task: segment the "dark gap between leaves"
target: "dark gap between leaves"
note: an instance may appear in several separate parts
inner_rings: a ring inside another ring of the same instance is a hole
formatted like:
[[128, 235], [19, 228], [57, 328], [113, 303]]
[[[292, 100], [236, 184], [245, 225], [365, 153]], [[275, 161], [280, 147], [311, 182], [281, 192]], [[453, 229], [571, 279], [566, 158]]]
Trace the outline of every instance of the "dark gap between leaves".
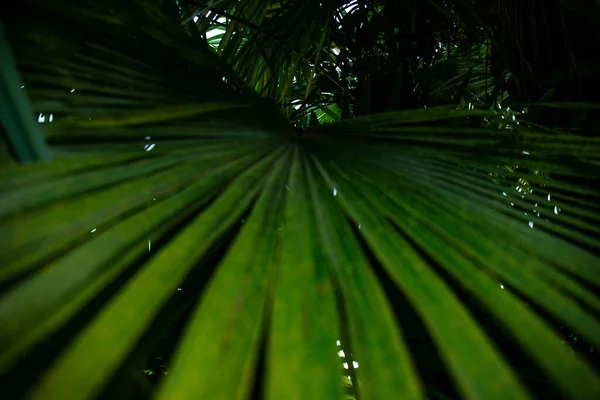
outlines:
[[[266, 398], [267, 382], [268, 373], [267, 368], [267, 352], [269, 340], [269, 335], [273, 309], [274, 296], [273, 293], [269, 293], [264, 305], [264, 320], [262, 325], [258, 356], [255, 364], [253, 384], [248, 396], [249, 400], [260, 400]], [[277, 273], [274, 273], [272, 278], [276, 281]]]
[[[570, 244], [583, 249], [597, 257], [600, 257], [600, 248], [595, 247], [591, 244], [585, 243], [583, 241], [579, 241], [573, 236], [569, 234], [550, 230], [545, 223], [538, 223], [534, 225], [534, 229], [538, 229], [550, 235], [558, 238]], [[553, 223], [586, 236], [597, 240], [598, 238], [596, 233], [586, 229], [575, 226], [566, 221], [549, 220], [549, 223]], [[590, 286], [590, 283], [586, 284]]]
[[436, 261], [407, 234], [397, 225], [393, 221], [388, 220], [398, 234], [410, 244], [412, 248], [445, 283], [453, 292], [465, 307], [489, 339], [495, 346], [499, 353], [508, 363], [525, 387], [537, 398], [561, 400], [565, 398], [560, 396], [557, 389], [552, 384], [552, 380], [540, 369], [532, 358], [517, 344], [513, 342], [513, 335], [496, 316], [489, 312], [476, 297], [467, 290]]
[[[82, 234], [69, 243], [62, 248], [47, 256], [26, 271], [0, 283], [0, 296], [6, 291], [18, 284], [25, 281], [34, 275], [42, 268], [61, 258], [65, 255], [71, 252], [76, 248], [86, 243], [90, 240], [88, 231]], [[178, 194], [189, 186], [189, 180], [178, 185], [168, 196], [159, 196], [159, 200], [156, 202], [149, 200], [115, 216], [111, 219], [96, 227], [104, 231], [110, 229], [124, 220], [138, 213], [143, 212], [149, 208], [148, 202], [154, 203], [151, 207], [161, 202]], [[91, 192], [85, 192], [88, 194], [97, 192], [104, 189], [100, 188]], [[206, 208], [213, 200], [212, 198], [202, 209]], [[187, 211], [180, 215], [181, 218]], [[194, 210], [194, 207], [190, 207], [190, 210]]]
[[[202, 297], [203, 291], [236, 238], [243, 225], [242, 219], [246, 219], [254, 204], [251, 204], [239, 222], [231, 227], [213, 246], [212, 251], [201, 258], [182, 281], [180, 290], [176, 290], [129, 355], [127, 359], [116, 372], [111, 380], [97, 397], [99, 399], [149, 399], [153, 397], [153, 392], [168, 374], [168, 367], [176, 354], [178, 346], [185, 333], [187, 325]], [[193, 220], [195, 215], [188, 220]]]
[[[348, 324], [348, 315], [342, 294], [343, 292], [337, 276], [328, 269], [333, 289], [337, 311], [339, 318], [339, 322], [340, 346], [346, 355], [345, 359], [348, 365], [348, 375], [350, 378], [352, 385], [351, 387], [345, 387], [346, 392], [345, 394], [352, 397], [356, 400], [360, 400], [361, 396], [360, 383], [358, 378], [356, 369], [353, 364], [354, 358]], [[341, 375], [345, 374], [343, 370], [339, 373]], [[371, 384], [367, 382], [366, 384]]]
[[259, 348], [254, 370], [253, 383], [252, 387], [249, 392], [248, 400], [259, 400], [267, 397], [267, 390], [268, 368], [267, 361], [270, 329], [272, 319], [277, 281], [282, 252], [281, 253], [282, 242], [278, 239], [277, 247], [275, 251], [275, 256], [272, 261], [272, 265], [277, 267], [271, 269], [269, 273], [267, 297], [264, 304], [262, 328], [261, 328]]
[[[129, 176], [113, 182], [104, 183], [99, 186], [88, 189], [84, 191], [69, 195], [53, 201], [50, 203], [29, 207], [19, 211], [28, 213], [30, 212], [45, 208], [60, 203], [70, 204], [71, 200], [86, 196], [90, 197], [112, 188], [123, 184], [129, 182], [143, 179], [157, 174], [156, 170], [152, 171], [148, 171], [134, 176]], [[182, 182], [175, 186], [171, 195], [181, 190], [185, 187], [189, 186], [190, 179]], [[162, 168], [159, 172], [164, 172], [181, 166], [184, 162], [179, 162]], [[125, 163], [121, 165], [123, 169], [131, 168], [131, 167]], [[77, 175], [85, 175], [84, 173]]]
[[255, 372], [254, 381], [249, 397], [250, 400], [260, 400], [266, 398], [266, 388], [267, 366], [266, 362], [267, 354], [268, 337], [269, 335], [271, 307], [267, 307], [268, 314], [265, 315], [266, 322], [265, 320], [261, 335], [261, 340], [260, 340], [258, 356], [255, 366]]
[[[554, 267], [559, 270], [559, 272], [573, 280], [576, 283], [587, 289], [590, 293], [595, 294], [600, 293], [600, 288], [595, 286], [591, 283], [586, 281], [582, 278], [574, 274], [570, 271], [568, 271], [557, 265]], [[559, 289], [555, 289], [563, 295], [570, 298], [573, 301], [580, 307], [591, 315], [600, 320], [600, 312], [593, 308], [578, 297], [565, 290]], [[548, 263], [553, 264], [551, 261]]]
[[446, 366], [435, 349], [435, 345], [421, 320], [406, 297], [396, 285], [390, 277], [362, 237], [355, 224], [349, 221], [350, 226], [358, 239], [362, 249], [374, 271], [393, 309], [397, 322], [401, 329], [406, 344], [427, 396], [431, 398], [436, 398], [435, 392], [441, 392], [450, 398], [457, 399], [461, 397], [458, 393]]
[[[595, 256], [600, 256], [599, 250], [575, 240], [566, 234], [552, 231], [547, 228], [546, 224], [540, 223], [533, 226], [537, 229], [553, 237], [564, 241], [574, 246], [591, 253]], [[547, 256], [543, 256], [543, 261], [552, 265], [561, 273], [568, 276], [577, 283], [593, 293], [599, 292], [600, 288], [596, 286], [591, 282], [587, 281], [571, 272], [560, 265], [555, 263], [553, 259]], [[520, 248], [520, 250], [537, 258], [539, 258], [539, 253], [526, 248]], [[585, 308], [592, 313], [597, 315], [597, 312], [579, 300], [574, 299], [584, 308]], [[501, 209], [502, 214], [508, 218], [514, 220], [515, 216]], [[561, 222], [560, 225], [577, 230], [576, 228]], [[596, 238], [595, 234], [588, 232], [585, 234]], [[550, 223], [557, 223], [557, 221], [550, 221]]]
[[[90, 241], [89, 234], [87, 231], [62, 248], [44, 258], [26, 271], [11, 278], [4, 282], [0, 282], [0, 296], [9, 289], [25, 281], [37, 273], [42, 268], [58, 260], [78, 247]], [[98, 226], [100, 229], [105, 230], [109, 229], [118, 224], [123, 220], [143, 211], [147, 208], [147, 204], [142, 204], [137, 206]]]
[[572, 330], [546, 311], [540, 306], [527, 297], [527, 295], [516, 288], [506, 287], [510, 292], [526, 304], [541, 319], [563, 338], [563, 344], [573, 349], [581, 356], [585, 359], [596, 369], [597, 373], [600, 373], [600, 356], [598, 349], [592, 350], [593, 346], [583, 338], [582, 338], [580, 334]]
[[[549, 201], [551, 205], [549, 212], [553, 212], [553, 205], [565, 209], [561, 211], [568, 214], [570, 207], [589, 210], [598, 213], [600, 208], [598, 207], [583, 206], [560, 195], [570, 196], [592, 204], [598, 204], [600, 197], [588, 193], [583, 194], [552, 186], [552, 181], [549, 181], [550, 188], [548, 190], [553, 198]], [[583, 248], [596, 256], [600, 256], [600, 248], [575, 240], [572, 236], [556, 232], [549, 231], [544, 224], [540, 224], [535, 226], [554, 236], [559, 237], [567, 242]], [[580, 177], [554, 177], [553, 180], [583, 187], [591, 190], [600, 183], [597, 179], [584, 178]], [[573, 226], [567, 221], [552, 220], [557, 216], [553, 215], [549, 215], [550, 223], [554, 222], [567, 228], [584, 234], [597, 240], [600, 239], [597, 233], [591, 231], [586, 229]], [[572, 217], [585, 221], [585, 217], [576, 216]], [[533, 189], [539, 192], [543, 189]]]
[[[131, 265], [90, 301], [74, 316], [55, 332], [50, 334], [44, 341], [38, 344], [25, 356], [13, 364], [12, 368], [0, 377], [0, 385], [3, 389], [6, 398], [17, 399], [25, 398], [27, 393], [51, 364], [71, 343], [90, 322], [101, 312], [103, 308], [119, 291], [145, 264], [154, 254], [168, 244], [183, 228], [212, 203], [213, 197], [207, 202], [201, 198], [189, 206], [187, 210], [178, 216], [182, 219], [174, 223], [172, 227], [159, 238], [154, 245], [152, 253], [146, 252], [131, 263]], [[111, 265], [112, 260], [106, 264]]]

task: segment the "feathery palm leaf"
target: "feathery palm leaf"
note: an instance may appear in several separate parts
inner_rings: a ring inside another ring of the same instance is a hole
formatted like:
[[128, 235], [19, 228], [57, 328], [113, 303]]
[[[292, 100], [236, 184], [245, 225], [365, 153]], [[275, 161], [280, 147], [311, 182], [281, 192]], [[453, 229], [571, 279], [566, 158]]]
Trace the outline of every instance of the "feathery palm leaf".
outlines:
[[[594, 137], [541, 130], [495, 111], [443, 107], [391, 112], [313, 126], [300, 135], [274, 106], [257, 97], [214, 52], [188, 35], [179, 23], [177, 7], [168, 2], [140, 1], [136, 9], [114, 1], [93, 2], [82, 8], [74, 0], [32, 1], [38, 12], [19, 7], [4, 21], [34, 112], [53, 116], [53, 122], [41, 125], [54, 160], [4, 169], [0, 175], [0, 223], [1, 229], [0, 366], [5, 384], [14, 383], [13, 395], [62, 399], [108, 397], [133, 370], [139, 375], [165, 337], [172, 341], [168, 369], [151, 394], [158, 398], [247, 398], [251, 395], [275, 399], [344, 398], [339, 370], [347, 371], [351, 395], [366, 399], [435, 397], [440, 392], [430, 377], [442, 376], [449, 391], [468, 399], [527, 398], [556, 389], [566, 398], [589, 399], [600, 397], [599, 359], [588, 350], [600, 347], [600, 280], [598, 191], [592, 186], [599, 174], [600, 141]], [[566, 348], [559, 325], [590, 347]], [[417, 331], [418, 343], [432, 344], [428, 361], [411, 341]], [[528, 378], [531, 372], [544, 379], [540, 389]], [[231, 44], [242, 26], [227, 31]], [[527, 359], [532, 371], [525, 370], [519, 361]], [[19, 24], [27, 14], [32, 26]], [[268, 7], [257, 8], [265, 19]], [[151, 397], [149, 392], [130, 397]]]

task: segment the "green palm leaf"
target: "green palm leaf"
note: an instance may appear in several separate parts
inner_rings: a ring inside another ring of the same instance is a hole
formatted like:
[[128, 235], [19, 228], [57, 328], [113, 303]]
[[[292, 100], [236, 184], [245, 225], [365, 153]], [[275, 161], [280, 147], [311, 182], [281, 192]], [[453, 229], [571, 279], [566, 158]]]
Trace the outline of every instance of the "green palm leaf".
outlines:
[[[186, 34], [173, 3], [142, 1], [133, 9], [114, 1], [93, 2], [84, 9], [75, 1], [30, 2], [45, 12], [35, 14], [33, 27], [18, 24], [29, 11], [15, 8], [4, 23], [34, 112], [54, 115], [53, 123], [40, 125], [54, 159], [5, 169], [0, 174], [0, 261], [0, 378], [12, 397], [71, 399], [101, 397], [214, 398], [331, 399], [446, 398], [448, 394], [470, 399], [530, 398], [548, 392], [575, 399], [600, 398], [599, 362], [591, 350], [600, 347], [600, 280], [598, 191], [592, 186], [599, 172], [600, 142], [594, 137], [541, 129], [514, 115], [488, 110], [457, 110], [455, 106], [401, 111], [340, 120], [333, 108], [319, 113], [337, 121], [297, 132], [275, 106], [257, 97], [242, 81], [255, 85], [256, 69], [240, 77], [211, 50]], [[167, 341], [167, 368], [150, 391], [127, 395], [133, 380], [156, 375], [146, 364]], [[300, 4], [255, 1], [253, 18], [283, 18]], [[231, 24], [219, 43], [222, 58], [228, 53], [246, 61], [257, 52], [227, 49], [244, 30]], [[570, 349], [563, 344], [562, 328], [591, 347]], [[286, 63], [275, 57], [277, 69]]]

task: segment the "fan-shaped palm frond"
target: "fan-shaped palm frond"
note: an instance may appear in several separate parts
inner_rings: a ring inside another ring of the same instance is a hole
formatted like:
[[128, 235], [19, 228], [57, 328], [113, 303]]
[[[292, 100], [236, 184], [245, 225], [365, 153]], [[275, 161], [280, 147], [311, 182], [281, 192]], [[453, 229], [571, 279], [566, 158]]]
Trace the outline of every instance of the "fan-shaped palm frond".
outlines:
[[[91, 2], [84, 9], [76, 0], [28, 1], [38, 7], [33, 15], [27, 7], [14, 9], [4, 23], [34, 112], [53, 116], [52, 122], [40, 124], [54, 159], [5, 169], [0, 173], [0, 261], [0, 372], [9, 396], [54, 399], [112, 398], [209, 399], [257, 398], [286, 399], [341, 399], [346, 393], [361, 399], [442, 398], [444, 391], [468, 399], [521, 399], [550, 394], [578, 400], [600, 397], [599, 361], [594, 350], [600, 347], [599, 193], [594, 185], [599, 173], [600, 141], [594, 137], [533, 128], [514, 113], [441, 107], [391, 112], [313, 126], [300, 135], [274, 106], [257, 97], [214, 52], [185, 33], [173, 3], [141, 1], [135, 9], [116, 1]], [[151, 390], [129, 394], [131, 370], [140, 378], [159, 348], [165, 348], [166, 369]], [[573, 348], [565, 346], [563, 329], [580, 341]]]

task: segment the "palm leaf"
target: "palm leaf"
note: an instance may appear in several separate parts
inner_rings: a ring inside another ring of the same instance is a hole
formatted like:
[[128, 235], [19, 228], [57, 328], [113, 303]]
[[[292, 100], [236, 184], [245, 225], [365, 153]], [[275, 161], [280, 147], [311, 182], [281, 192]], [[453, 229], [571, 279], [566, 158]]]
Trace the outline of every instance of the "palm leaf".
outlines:
[[0, 119], [5, 133], [10, 139], [13, 151], [21, 162], [28, 162], [47, 159], [50, 157], [49, 150], [43, 140], [42, 135], [38, 127], [30, 117], [31, 113], [31, 108], [22, 90], [25, 86], [20, 84], [20, 80], [14, 65], [14, 61], [1, 24], [0, 27], [0, 54], [2, 61], [0, 79], [2, 90], [0, 94]]
[[[129, 370], [144, 380], [142, 369], [165, 338], [169, 342], [168, 369], [152, 393], [158, 398], [342, 398], [347, 395], [370, 399], [461, 397], [471, 399], [529, 398], [550, 391], [575, 400], [600, 397], [599, 362], [589, 350], [600, 347], [598, 192], [593, 185], [599, 173], [600, 142], [593, 137], [540, 129], [501, 112], [443, 107], [385, 113], [312, 126], [300, 136], [273, 106], [256, 97], [213, 51], [187, 36], [174, 7], [149, 0], [131, 9], [111, 0], [80, 9], [74, 1], [33, 2], [45, 11], [33, 27], [19, 25], [27, 10], [15, 9], [6, 27], [34, 111], [55, 114], [54, 122], [41, 125], [55, 159], [6, 169], [0, 174], [0, 221], [2, 241], [0, 279], [0, 371], [12, 397], [76, 399], [126, 392]], [[579, 339], [579, 346], [565, 347], [561, 327]], [[445, 395], [431, 376], [442, 377]], [[518, 360], [527, 360], [532, 371], [524, 368]], [[349, 390], [339, 380], [342, 370]], [[151, 397], [147, 391], [131, 397]]]

